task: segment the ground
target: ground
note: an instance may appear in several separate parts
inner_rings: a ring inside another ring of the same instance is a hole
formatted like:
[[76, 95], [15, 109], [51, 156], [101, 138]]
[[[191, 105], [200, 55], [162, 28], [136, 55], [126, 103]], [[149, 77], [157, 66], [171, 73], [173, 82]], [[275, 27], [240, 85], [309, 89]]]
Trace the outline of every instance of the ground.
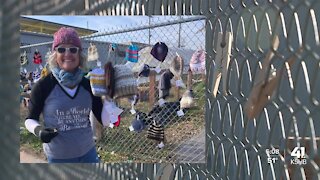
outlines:
[[45, 163], [47, 162], [43, 153], [40, 152], [38, 153], [32, 150], [31, 149], [24, 146], [21, 146], [20, 149], [20, 163]]

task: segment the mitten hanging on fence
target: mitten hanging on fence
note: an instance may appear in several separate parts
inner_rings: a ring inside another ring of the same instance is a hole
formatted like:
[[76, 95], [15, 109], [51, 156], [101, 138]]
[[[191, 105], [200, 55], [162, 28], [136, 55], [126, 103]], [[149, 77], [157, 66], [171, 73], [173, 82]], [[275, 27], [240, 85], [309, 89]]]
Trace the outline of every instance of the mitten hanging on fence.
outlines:
[[34, 53], [33, 62], [36, 64], [41, 64], [42, 62], [41, 55], [39, 51], [37, 49]]
[[88, 49], [88, 61], [93, 61], [98, 60], [99, 57], [97, 48], [94, 44], [90, 43], [90, 45]]

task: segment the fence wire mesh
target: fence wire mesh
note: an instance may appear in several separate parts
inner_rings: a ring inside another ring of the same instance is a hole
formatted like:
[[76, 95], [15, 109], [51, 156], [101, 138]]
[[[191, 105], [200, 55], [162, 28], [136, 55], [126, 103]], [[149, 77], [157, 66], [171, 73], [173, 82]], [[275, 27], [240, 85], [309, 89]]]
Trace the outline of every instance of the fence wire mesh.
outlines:
[[[193, 1], [186, 0], [178, 1], [154, 1], [96, 1], [83, 9], [79, 8], [74, 11], [67, 7], [56, 8], [54, 12], [69, 14], [96, 14], [100, 15], [109, 14], [122, 15], [127, 13], [140, 15], [147, 14], [178, 15], [182, 14], [203, 15], [207, 16], [206, 27], [207, 75], [206, 82], [206, 146], [207, 164], [200, 165], [194, 164], [173, 164], [173, 175], [177, 179], [320, 179], [319, 164], [319, 133], [318, 129], [319, 105], [319, 97], [317, 93], [319, 89], [319, 31], [318, 27], [320, 2], [316, 0], [300, 1], [296, 0], [288, 1]], [[82, 166], [66, 166], [49, 168], [53, 173], [59, 171], [60, 177], [72, 177], [77, 174], [89, 177], [96, 175], [100, 178], [125, 179], [138, 177], [142, 179], [158, 177], [156, 172], [162, 171], [164, 166], [160, 164], [126, 164], [116, 164], [96, 165], [83, 171]], [[233, 40], [231, 44], [231, 57], [227, 75], [227, 85], [224, 92], [222, 84], [219, 88], [215, 98], [212, 93], [214, 68], [217, 63], [216, 59], [218, 32], [225, 34], [232, 33]], [[274, 78], [275, 84], [272, 95], [256, 118], [248, 118], [248, 114], [244, 108], [249, 99], [259, 73], [263, 74], [262, 78], [265, 82]], [[47, 13], [49, 8], [39, 9], [34, 9], [36, 3], [41, 4], [52, 3], [58, 1], [25, 1], [21, 11], [28, 14]], [[305, 153], [301, 148], [299, 153], [305, 154], [306, 165], [291, 163], [291, 154], [295, 147], [304, 147]], [[268, 164], [266, 150], [273, 147], [279, 150], [275, 164]], [[42, 167], [26, 168], [19, 167], [18, 171], [22, 174], [28, 171], [40, 172], [33, 177], [41, 177]], [[10, 3], [5, 3], [1, 10], [10, 14], [15, 14], [7, 10], [13, 7]], [[268, 55], [274, 54], [267, 66], [262, 65], [264, 61]], [[271, 43], [276, 35], [279, 39], [279, 47], [275, 49], [275, 44]], [[15, 62], [7, 60], [3, 67], [9, 69]], [[11, 30], [12, 26], [2, 26], [3, 30], [2, 35]], [[15, 52], [10, 54], [8, 59], [17, 59], [19, 53]], [[14, 99], [13, 95], [8, 97], [5, 91], [1, 96], [9, 101]], [[2, 53], [8, 47], [18, 47], [8, 42], [6, 47], [1, 46]], [[15, 24], [12, 20], [18, 18], [3, 19], [4, 23]], [[1, 36], [2, 40], [11, 37], [12, 36]], [[9, 111], [1, 111], [2, 116]], [[8, 173], [11, 177], [16, 174]], [[76, 1], [67, 1], [71, 3]]]
[[[204, 48], [204, 32], [205, 20], [200, 20], [169, 25], [180, 17], [173, 16], [172, 15], [165, 18], [155, 17], [150, 17], [147, 23], [146, 27], [164, 22], [168, 25], [127, 32], [128, 29], [119, 30], [111, 35], [102, 35], [110, 33], [102, 31], [100, 36], [92, 38], [85, 38], [89, 43], [94, 44], [98, 47], [99, 57], [103, 64], [108, 61], [112, 62], [116, 65], [126, 63], [125, 56], [125, 51], [131, 43], [139, 47], [139, 55], [138, 62], [131, 65], [134, 75], [138, 82], [138, 93], [139, 101], [134, 107], [136, 114], [131, 113], [131, 104], [127, 98], [122, 98], [117, 100], [117, 104], [125, 111], [121, 114], [121, 123], [119, 127], [109, 128], [105, 129], [99, 144], [101, 148], [100, 153], [102, 156], [107, 155], [112, 151], [113, 161], [121, 161], [125, 160], [144, 162], [192, 162], [205, 163], [205, 145], [204, 99], [205, 94], [204, 73], [192, 73], [189, 69], [190, 60], [193, 54], [197, 51]], [[172, 66], [172, 63], [177, 56], [181, 57], [184, 63], [182, 64], [183, 72], [181, 77], [184, 84], [187, 85], [188, 77], [188, 73], [190, 83], [188, 88], [192, 90], [195, 103], [194, 107], [187, 109], [183, 109], [184, 115], [179, 117], [176, 112], [180, 110], [180, 100], [183, 94], [187, 89], [173, 85], [170, 91], [169, 96], [165, 98], [166, 103], [163, 105], [157, 101], [163, 98], [159, 94], [159, 85], [161, 82], [161, 75]], [[160, 149], [156, 148], [160, 142], [148, 139], [148, 126], [140, 133], [130, 132], [128, 128], [137, 116], [146, 122], [145, 124], [150, 127], [154, 120], [163, 125], [165, 137], [165, 147]], [[166, 60], [162, 63], [154, 59], [150, 53], [153, 46], [158, 42], [165, 43], [169, 48]], [[145, 64], [154, 67], [160, 67], [162, 72], [151, 71], [148, 77], [139, 76], [139, 71]], [[111, 43], [117, 47], [113, 51], [108, 51]], [[144, 24], [137, 24], [132, 27], [140, 27]], [[91, 62], [91, 68], [95, 68], [93, 64]]]

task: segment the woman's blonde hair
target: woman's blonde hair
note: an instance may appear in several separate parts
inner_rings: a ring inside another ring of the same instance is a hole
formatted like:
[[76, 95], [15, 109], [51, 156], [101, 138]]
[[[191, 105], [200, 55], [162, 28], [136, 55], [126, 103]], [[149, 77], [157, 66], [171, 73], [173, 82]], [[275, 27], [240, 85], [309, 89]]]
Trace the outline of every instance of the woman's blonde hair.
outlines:
[[[58, 67], [58, 65], [56, 61], [57, 53], [56, 51], [52, 51], [52, 52], [48, 59], [48, 68], [49, 66], [48, 70], [51, 71], [53, 70], [51, 69]], [[87, 69], [87, 57], [83, 51], [81, 51], [83, 50], [79, 51], [79, 66], [82, 70], [86, 71]]]

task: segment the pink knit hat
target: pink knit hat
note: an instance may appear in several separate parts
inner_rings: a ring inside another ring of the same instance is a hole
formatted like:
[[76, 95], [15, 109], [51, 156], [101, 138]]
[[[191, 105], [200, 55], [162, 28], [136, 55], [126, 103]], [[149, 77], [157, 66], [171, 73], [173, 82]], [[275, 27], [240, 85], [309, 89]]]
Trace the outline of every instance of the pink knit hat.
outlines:
[[77, 47], [82, 48], [80, 39], [77, 32], [72, 28], [68, 27], [61, 27], [58, 31], [54, 33], [54, 38], [52, 46], [52, 50], [53, 50], [58, 46], [61, 44], [71, 44]]

